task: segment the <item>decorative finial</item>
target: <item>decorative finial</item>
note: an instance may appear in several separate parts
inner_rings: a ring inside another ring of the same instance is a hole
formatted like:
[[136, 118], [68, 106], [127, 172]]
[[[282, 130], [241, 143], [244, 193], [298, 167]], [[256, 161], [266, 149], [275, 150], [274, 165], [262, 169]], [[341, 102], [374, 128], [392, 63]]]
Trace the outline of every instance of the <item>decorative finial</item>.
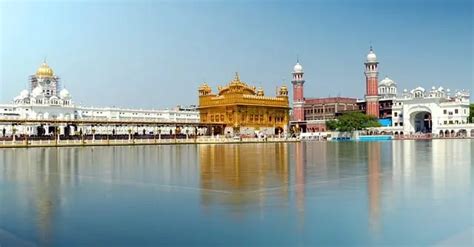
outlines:
[[239, 75], [238, 72], [235, 72], [235, 79], [236, 81], [240, 81]]
[[299, 55], [297, 55], [297, 63], [299, 63]]

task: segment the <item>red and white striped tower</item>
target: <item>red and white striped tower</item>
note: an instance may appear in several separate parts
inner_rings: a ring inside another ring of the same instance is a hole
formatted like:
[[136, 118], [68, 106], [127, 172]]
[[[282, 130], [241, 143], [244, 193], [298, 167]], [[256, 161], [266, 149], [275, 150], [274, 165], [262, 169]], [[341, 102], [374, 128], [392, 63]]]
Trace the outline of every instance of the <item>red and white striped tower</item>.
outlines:
[[305, 79], [304, 81], [303, 77], [303, 73], [304, 74], [302, 66], [298, 63], [300, 62], [298, 60], [297, 63], [294, 67], [294, 69], [292, 73], [293, 77], [292, 81], [293, 87], [293, 121], [304, 121], [304, 91], [303, 93]]
[[366, 89], [366, 93], [365, 97], [366, 101], [366, 114], [374, 116], [378, 118], [379, 116], [379, 107], [378, 84], [378, 64], [376, 56], [373, 50], [370, 46], [370, 50], [367, 56], [367, 59], [365, 63]]

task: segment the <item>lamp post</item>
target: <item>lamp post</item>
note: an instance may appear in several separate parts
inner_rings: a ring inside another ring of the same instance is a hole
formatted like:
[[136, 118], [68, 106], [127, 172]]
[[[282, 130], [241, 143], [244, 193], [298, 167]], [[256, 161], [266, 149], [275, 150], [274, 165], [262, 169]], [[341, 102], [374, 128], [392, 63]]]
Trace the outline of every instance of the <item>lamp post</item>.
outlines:
[[54, 128], [55, 128], [56, 139], [55, 137], [56, 146], [60, 141], [60, 131], [59, 133], [60, 129], [59, 126], [55, 126]]
[[196, 142], [198, 133], [198, 128], [196, 127], [194, 127], [194, 142]]
[[175, 132], [174, 137], [176, 143], [178, 133], [180, 133], [180, 129], [177, 125], [175, 128]]
[[95, 137], [96, 129], [94, 128], [93, 127], [91, 131], [92, 133], [92, 142], [96, 141], [95, 140]]
[[17, 131], [16, 127], [12, 126], [12, 141], [15, 142], [16, 140], [16, 131]]
[[82, 130], [82, 128], [80, 128], [79, 134], [80, 134], [82, 146], [83, 145], [85, 144], [84, 134]]

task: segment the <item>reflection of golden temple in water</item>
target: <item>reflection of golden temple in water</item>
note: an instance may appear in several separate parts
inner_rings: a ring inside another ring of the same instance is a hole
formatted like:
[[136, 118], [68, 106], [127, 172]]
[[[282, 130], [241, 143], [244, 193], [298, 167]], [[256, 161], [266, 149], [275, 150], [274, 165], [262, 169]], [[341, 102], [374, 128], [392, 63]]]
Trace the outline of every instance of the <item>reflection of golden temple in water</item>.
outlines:
[[[279, 143], [281, 144], [229, 145], [203, 145], [199, 147], [200, 178], [201, 189], [203, 189], [202, 198], [203, 205], [209, 205], [215, 203], [235, 204], [235, 206], [240, 206], [247, 203], [263, 202], [270, 189], [271, 195], [275, 192], [277, 196], [287, 202], [288, 198], [289, 169], [288, 164], [288, 144]], [[225, 194], [218, 192], [239, 192]], [[273, 155], [264, 155], [269, 153]]]
[[[17, 218], [27, 217], [30, 225], [34, 225], [39, 245], [51, 245], [57, 230], [68, 213], [65, 209], [74, 205], [80, 185], [92, 182], [107, 186], [108, 180], [120, 180], [125, 173], [125, 178], [132, 178], [142, 181], [162, 181], [168, 183], [177, 179], [196, 182], [201, 189], [199, 194], [203, 208], [215, 206], [232, 208], [235, 212], [240, 213], [257, 206], [263, 213], [269, 206], [286, 207], [294, 200], [299, 218], [304, 223], [305, 199], [305, 192], [313, 193], [316, 188], [312, 180], [306, 181], [306, 172], [321, 172], [321, 177], [340, 177], [338, 170], [339, 159], [332, 159], [335, 153], [341, 152], [347, 157], [367, 159], [367, 206], [369, 227], [376, 232], [382, 227], [383, 209], [396, 206], [404, 201], [418, 196], [418, 187], [427, 187], [422, 183], [428, 183], [429, 190], [424, 190], [425, 196], [445, 199], [457, 194], [469, 193], [471, 188], [472, 158], [474, 143], [470, 140], [434, 140], [429, 142], [411, 141], [395, 141], [388, 143], [372, 142], [361, 144], [357, 147], [347, 146], [329, 146], [336, 144], [326, 143], [261, 144], [143, 147], [72, 148], [56, 149], [12, 149], [0, 156], [1, 168], [0, 179], [7, 181], [18, 181], [21, 186], [16, 186], [13, 194], [0, 193], [0, 201], [4, 202], [7, 197], [10, 203], [16, 207], [10, 213]], [[382, 176], [382, 164], [391, 164], [393, 167], [383, 166], [387, 176]], [[168, 164], [160, 166], [157, 171], [156, 164]], [[127, 148], [134, 152], [122, 152]], [[329, 173], [331, 167], [335, 174]], [[152, 175], [146, 171], [155, 171]]]

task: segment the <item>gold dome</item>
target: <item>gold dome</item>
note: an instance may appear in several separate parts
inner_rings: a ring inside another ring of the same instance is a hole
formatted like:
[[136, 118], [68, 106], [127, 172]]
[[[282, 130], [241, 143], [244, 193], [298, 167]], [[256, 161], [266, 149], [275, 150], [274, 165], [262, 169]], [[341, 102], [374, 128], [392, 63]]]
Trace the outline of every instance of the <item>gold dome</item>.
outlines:
[[45, 62], [43, 62], [36, 72], [36, 76], [41, 77], [52, 77], [54, 73], [53, 72], [53, 71], [48, 65], [45, 60]]
[[210, 89], [209, 85], [205, 82], [198, 88], [201, 90], [206, 90]]
[[212, 90], [208, 84], [204, 82], [201, 86], [200, 85], [198, 92], [199, 90], [200, 95], [206, 95], [211, 93], [212, 91]]
[[288, 94], [288, 88], [284, 85], [280, 87], [279, 90], [279, 96], [287, 96]]
[[226, 94], [231, 92], [234, 93], [238, 92], [239, 93], [249, 94], [254, 95], [256, 94], [255, 87], [252, 87], [246, 84], [245, 82], [241, 81], [238, 72], [236, 72], [234, 78], [227, 86], [219, 87], [218, 86], [219, 94], [220, 95]]

